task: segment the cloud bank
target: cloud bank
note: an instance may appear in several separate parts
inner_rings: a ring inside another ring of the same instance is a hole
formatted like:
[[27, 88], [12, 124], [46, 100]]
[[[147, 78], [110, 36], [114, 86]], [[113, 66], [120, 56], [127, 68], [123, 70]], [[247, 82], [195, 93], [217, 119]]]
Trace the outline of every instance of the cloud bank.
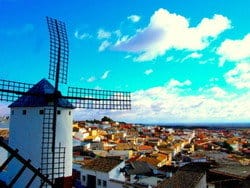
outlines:
[[128, 111], [113, 111], [109, 112], [100, 110], [83, 110], [77, 109], [75, 115], [75, 119], [101, 118], [105, 115], [111, 117], [115, 120], [130, 122], [147, 123], [165, 123], [169, 122], [173, 123], [184, 122], [212, 122], [249, 121], [249, 112], [250, 100], [248, 100], [250, 96], [250, 92], [240, 95], [232, 94], [217, 86], [210, 87], [205, 89], [200, 93], [196, 95], [182, 95], [183, 89], [191, 86], [193, 84], [188, 80], [182, 82], [171, 78], [165, 85], [143, 90], [139, 90], [132, 93], [132, 110]]
[[180, 15], [168, 12], [166, 9], [161, 8], [153, 14], [147, 27], [138, 31], [134, 36], [128, 37], [123, 38], [123, 40], [118, 40], [115, 45], [113, 49], [117, 50], [137, 53], [139, 54], [135, 61], [147, 61], [152, 60], [158, 56], [165, 54], [167, 50], [174, 48], [181, 50], [185, 49], [193, 51], [197, 50], [201, 50], [207, 47], [213, 39], [215, 39], [220, 34], [227, 29], [231, 28], [231, 23], [229, 19], [221, 15], [215, 15], [211, 18], [206, 18], [202, 19], [200, 23], [195, 27], [191, 27], [188, 19]]

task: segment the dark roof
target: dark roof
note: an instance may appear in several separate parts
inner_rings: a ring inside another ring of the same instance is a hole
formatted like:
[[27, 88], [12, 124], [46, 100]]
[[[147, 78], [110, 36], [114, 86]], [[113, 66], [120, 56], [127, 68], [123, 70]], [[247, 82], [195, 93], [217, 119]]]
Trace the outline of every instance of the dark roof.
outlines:
[[163, 166], [157, 169], [164, 172], [175, 172], [180, 168], [178, 166], [174, 166], [170, 165], [172, 166], [166, 165]]
[[206, 170], [208, 170], [210, 166], [208, 163], [201, 163], [197, 162], [199, 163], [190, 163], [182, 167], [170, 178], [165, 180], [158, 185], [157, 188], [178, 188], [182, 187], [189, 188], [195, 188], [195, 187], [197, 184], [205, 174]]
[[190, 188], [194, 188], [201, 179], [204, 174], [205, 173], [199, 172], [183, 171], [179, 170], [181, 171], [177, 171], [170, 179], [167, 179], [160, 183], [157, 187], [158, 188], [183, 188], [181, 187]]
[[136, 162], [131, 162], [129, 166], [130, 167], [127, 167], [126, 171], [128, 175], [133, 175], [146, 174], [151, 172], [152, 170], [149, 165], [149, 164], [143, 161], [134, 161]]
[[220, 174], [226, 176], [233, 177], [231, 178], [244, 179], [250, 179], [250, 165], [232, 164], [229, 163], [229, 164], [220, 165], [219, 167], [212, 169], [208, 170], [211, 172], [216, 174]]
[[185, 171], [200, 172], [204, 172], [210, 169], [211, 168], [210, 165], [212, 165], [208, 162], [191, 162], [193, 163], [189, 163], [180, 168], [180, 170]]
[[[23, 95], [20, 97], [10, 105], [9, 106], [10, 108], [15, 107], [38, 107], [51, 106], [51, 102], [53, 102], [53, 96], [55, 89], [52, 84], [49, 83], [46, 79], [42, 79], [41, 81], [36, 84], [30, 89], [27, 92], [27, 94]], [[58, 107], [67, 108], [71, 108], [71, 109], [75, 108], [73, 106], [67, 99], [59, 98], [58, 100]], [[59, 97], [61, 96], [60, 91], [58, 94]]]

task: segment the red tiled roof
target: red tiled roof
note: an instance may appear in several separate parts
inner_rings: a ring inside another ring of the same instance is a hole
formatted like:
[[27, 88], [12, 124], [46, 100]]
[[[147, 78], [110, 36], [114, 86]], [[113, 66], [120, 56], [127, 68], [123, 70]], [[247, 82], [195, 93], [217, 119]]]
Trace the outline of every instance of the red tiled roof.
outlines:
[[153, 157], [141, 157], [143, 158], [139, 158], [138, 161], [143, 161], [153, 166], [157, 166], [160, 162], [159, 160]]
[[142, 151], [143, 150], [152, 150], [154, 148], [152, 146], [144, 145], [140, 145], [142, 146], [138, 146], [138, 150]]

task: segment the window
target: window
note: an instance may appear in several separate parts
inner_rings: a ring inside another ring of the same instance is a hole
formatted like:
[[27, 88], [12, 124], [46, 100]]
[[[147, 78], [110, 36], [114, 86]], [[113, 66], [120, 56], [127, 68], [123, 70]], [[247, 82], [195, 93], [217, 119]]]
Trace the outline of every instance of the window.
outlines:
[[82, 179], [85, 183], [86, 179], [86, 178], [83, 174]]
[[12, 110], [11, 113], [11, 115], [14, 115], [14, 110]]
[[60, 109], [59, 111], [58, 109], [57, 114], [60, 115], [61, 113]]
[[97, 185], [101, 186], [99, 185], [101, 185], [101, 180], [99, 178], [97, 181]]
[[39, 114], [41, 115], [44, 114], [44, 110], [39, 110]]
[[69, 117], [71, 115], [71, 111], [69, 111]]
[[23, 110], [22, 113], [24, 115], [28, 114], [27, 113], [27, 110]]
[[106, 187], [107, 185], [107, 183], [104, 179], [103, 181], [103, 187]]

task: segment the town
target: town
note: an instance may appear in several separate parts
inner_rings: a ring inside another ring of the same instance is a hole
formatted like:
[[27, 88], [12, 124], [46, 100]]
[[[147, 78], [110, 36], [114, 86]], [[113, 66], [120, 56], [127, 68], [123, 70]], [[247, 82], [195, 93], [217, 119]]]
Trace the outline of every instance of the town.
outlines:
[[187, 188], [196, 187], [249, 187], [250, 179], [250, 131], [248, 128], [242, 129], [220, 129], [216, 128], [212, 129], [198, 128], [193, 129], [185, 128], [169, 128], [162, 126], [149, 126], [130, 124], [123, 122], [116, 122], [108, 117], [103, 117], [100, 121], [96, 120], [92, 121], [82, 121], [74, 122], [73, 127], [73, 174], [74, 182], [76, 187], [160, 187], [183, 187]]
[[[180, 187], [191, 188], [196, 187], [203, 188], [207, 187], [211, 188], [222, 187], [249, 187], [250, 183], [250, 128], [216, 128], [172, 127], [152, 125], [130, 124], [131, 123], [113, 121], [111, 118], [105, 116], [100, 120], [74, 121], [72, 127], [73, 149], [73, 184], [75, 188], [93, 187], [114, 188], [125, 187], [152, 188], [157, 187], [161, 188], [166, 187]], [[8, 128], [0, 128], [0, 136], [8, 143], [9, 132]], [[8, 155], [0, 147], [0, 165]]]

